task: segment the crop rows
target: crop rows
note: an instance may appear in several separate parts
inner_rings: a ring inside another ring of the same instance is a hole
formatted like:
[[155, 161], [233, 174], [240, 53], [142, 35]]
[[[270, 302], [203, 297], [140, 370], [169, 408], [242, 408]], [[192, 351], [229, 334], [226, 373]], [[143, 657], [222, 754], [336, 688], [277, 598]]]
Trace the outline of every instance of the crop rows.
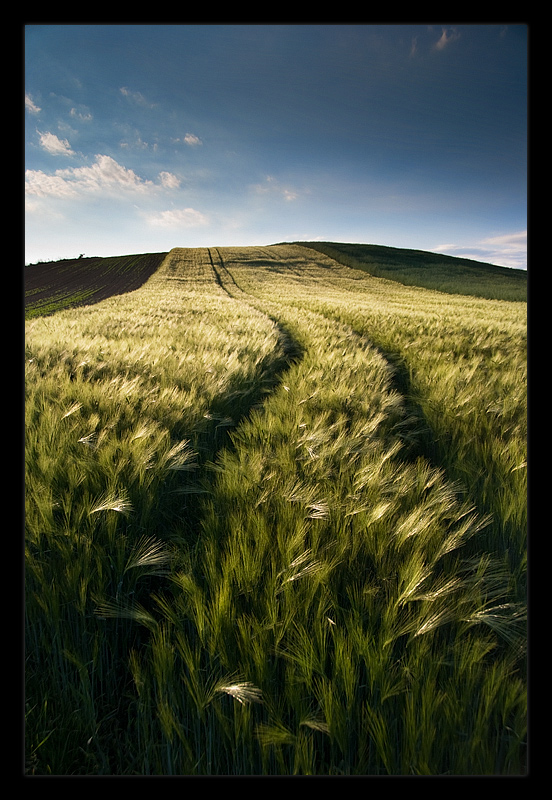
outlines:
[[112, 295], [132, 291], [140, 287], [160, 265], [166, 253], [157, 253], [106, 258], [98, 257], [71, 259], [43, 264], [26, 265], [24, 273], [25, 303], [25, 314], [27, 319], [52, 313], [61, 309], [100, 301]]
[[142, 288], [123, 297], [29, 321], [26, 330], [26, 770], [33, 774], [195, 775], [520, 775], [526, 769], [524, 320], [522, 305], [443, 295], [375, 279], [299, 246], [174, 249]]

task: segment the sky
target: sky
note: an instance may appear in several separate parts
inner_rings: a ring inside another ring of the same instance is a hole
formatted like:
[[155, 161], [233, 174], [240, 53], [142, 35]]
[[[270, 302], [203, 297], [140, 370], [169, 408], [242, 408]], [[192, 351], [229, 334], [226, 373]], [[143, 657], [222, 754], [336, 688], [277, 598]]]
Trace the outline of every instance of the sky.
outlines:
[[25, 25], [24, 167], [25, 171], [25, 262], [167, 251], [174, 247], [263, 245], [296, 241], [354, 242], [433, 251], [515, 268], [527, 269], [528, 28], [524, 24], [437, 24], [185, 25]]

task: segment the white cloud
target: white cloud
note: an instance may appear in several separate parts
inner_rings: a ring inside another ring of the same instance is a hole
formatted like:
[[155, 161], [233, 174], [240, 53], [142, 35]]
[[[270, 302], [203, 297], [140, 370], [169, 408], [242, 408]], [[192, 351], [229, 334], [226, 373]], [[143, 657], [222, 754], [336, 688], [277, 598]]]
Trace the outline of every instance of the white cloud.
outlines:
[[107, 188], [112, 189], [116, 188], [129, 189], [142, 192], [151, 182], [142, 179], [131, 170], [124, 167], [108, 155], [96, 155], [96, 163], [89, 167], [82, 167], [69, 170], [58, 170], [56, 174], [76, 183], [83, 188], [94, 191]]
[[167, 210], [151, 216], [148, 219], [149, 224], [159, 227], [168, 228], [195, 227], [205, 225], [208, 221], [206, 216], [202, 213], [192, 208], [184, 208], [182, 209]]
[[41, 171], [31, 170], [26, 170], [25, 177], [25, 188], [27, 196], [44, 197], [55, 197], [64, 198], [76, 195], [75, 187], [68, 182], [63, 178], [56, 175], [51, 176]]
[[74, 151], [71, 148], [67, 139], [61, 140], [56, 135], [49, 132], [41, 133], [38, 131], [40, 139], [40, 143], [44, 150], [53, 155], [74, 155]]
[[175, 189], [179, 187], [181, 182], [179, 178], [173, 174], [168, 172], [163, 171], [159, 175], [160, 180], [161, 184], [164, 188], [171, 189]]
[[38, 114], [41, 110], [35, 103], [32, 99], [29, 94], [25, 94], [25, 107], [29, 112], [34, 114]]
[[154, 185], [151, 181], [143, 180], [132, 171], [119, 164], [111, 157], [104, 155], [96, 155], [96, 163], [91, 166], [56, 170], [55, 175], [49, 175], [39, 170], [26, 170], [26, 191], [28, 195], [65, 197], [79, 193], [96, 193], [106, 190], [111, 193], [123, 190], [137, 192], [144, 192]]
[[202, 142], [200, 138], [193, 134], [189, 133], [187, 133], [184, 138], [183, 140], [187, 145], [192, 146], [202, 145]]

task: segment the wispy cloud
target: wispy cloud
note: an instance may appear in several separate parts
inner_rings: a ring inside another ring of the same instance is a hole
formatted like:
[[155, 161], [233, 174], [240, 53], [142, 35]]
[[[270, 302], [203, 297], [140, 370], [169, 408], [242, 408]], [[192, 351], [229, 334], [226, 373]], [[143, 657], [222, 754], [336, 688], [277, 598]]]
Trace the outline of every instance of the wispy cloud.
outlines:
[[431, 249], [435, 252], [442, 253], [512, 268], [527, 269], [527, 230], [483, 239], [466, 245], [450, 243], [441, 244]]
[[447, 29], [443, 26], [441, 36], [434, 46], [434, 49], [438, 50], [442, 50], [451, 42], [456, 40], [460, 37], [460, 33], [454, 28]]
[[149, 102], [141, 92], [137, 91], [132, 91], [125, 87], [121, 87], [119, 92], [131, 102], [138, 105], [149, 108], [154, 108], [156, 104]]
[[299, 196], [299, 192], [295, 189], [283, 185], [272, 176], [267, 175], [264, 182], [251, 185], [251, 189], [255, 194], [262, 195], [269, 195], [281, 197], [285, 200], [289, 202], [296, 200]]
[[32, 99], [28, 92], [25, 96], [25, 106], [26, 110], [33, 114], [38, 114], [41, 110]]
[[[119, 146], [124, 149], [146, 150], [150, 148], [150, 144], [144, 141], [137, 132], [132, 141], [127, 140], [121, 141]], [[151, 147], [154, 152], [157, 148], [157, 145], [154, 143]]]
[[149, 224], [156, 227], [171, 228], [194, 227], [206, 225], [208, 221], [207, 217], [201, 212], [192, 208], [184, 208], [180, 209], [166, 210], [156, 214], [150, 215], [147, 219]]
[[526, 267], [527, 253], [527, 230], [520, 232], [488, 238], [481, 241], [482, 248], [488, 248], [491, 253], [496, 253], [499, 258], [508, 260], [514, 263], [518, 263], [524, 261]]
[[70, 145], [67, 139], [59, 139], [56, 135], [49, 132], [42, 133], [38, 131], [41, 147], [52, 155], [62, 155], [71, 156], [75, 154]]
[[75, 119], [82, 122], [87, 122], [92, 121], [93, 117], [89, 109], [85, 105], [81, 105], [78, 107], [72, 107], [70, 111], [70, 116]]

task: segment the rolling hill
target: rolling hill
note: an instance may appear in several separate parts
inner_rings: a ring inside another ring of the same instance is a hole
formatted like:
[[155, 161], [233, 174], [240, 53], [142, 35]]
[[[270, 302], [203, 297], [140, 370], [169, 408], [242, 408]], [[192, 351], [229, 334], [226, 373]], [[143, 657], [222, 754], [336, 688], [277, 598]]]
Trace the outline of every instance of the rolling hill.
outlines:
[[460, 258], [421, 250], [405, 249], [375, 245], [325, 242], [294, 242], [324, 254], [347, 266], [365, 271], [374, 276], [396, 281], [405, 285], [417, 286], [444, 292], [463, 294], [490, 299], [527, 301], [527, 271], [513, 269], [473, 260]]
[[[405, 285], [416, 286], [452, 294], [460, 294], [491, 299], [527, 301], [527, 272], [420, 250], [402, 249], [378, 245], [323, 242], [295, 242], [294, 244], [320, 252], [342, 264], [380, 278], [392, 280]], [[162, 252], [150, 254], [69, 259], [28, 265], [24, 269], [25, 318], [51, 313], [59, 309], [98, 302], [112, 295], [124, 293], [137, 289], [155, 272], [167, 254]]]

